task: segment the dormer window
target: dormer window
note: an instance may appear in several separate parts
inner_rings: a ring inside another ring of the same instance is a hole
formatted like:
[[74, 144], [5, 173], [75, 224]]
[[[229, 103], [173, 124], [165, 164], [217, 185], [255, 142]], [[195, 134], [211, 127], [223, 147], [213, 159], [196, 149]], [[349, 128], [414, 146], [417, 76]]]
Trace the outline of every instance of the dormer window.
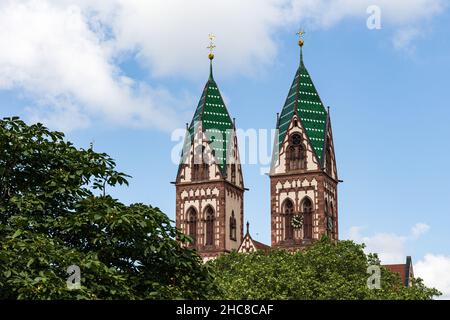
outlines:
[[301, 135], [297, 133], [293, 133], [290, 138], [286, 156], [287, 171], [301, 170], [306, 168], [306, 150], [303, 143]]
[[209, 160], [206, 154], [206, 147], [204, 146], [197, 146], [194, 153], [193, 157], [192, 172], [192, 180], [195, 181], [208, 180], [209, 176]]

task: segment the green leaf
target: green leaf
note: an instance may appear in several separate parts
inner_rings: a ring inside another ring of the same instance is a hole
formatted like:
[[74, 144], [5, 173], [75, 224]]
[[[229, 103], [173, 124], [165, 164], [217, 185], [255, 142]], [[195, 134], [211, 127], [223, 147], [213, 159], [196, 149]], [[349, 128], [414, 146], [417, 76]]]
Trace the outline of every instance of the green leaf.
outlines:
[[13, 234], [11, 238], [14, 239], [18, 237], [22, 234], [22, 230], [18, 229], [19, 230], [16, 230], [14, 234]]
[[33, 263], [34, 261], [34, 258], [30, 258], [27, 264], [28, 269]]

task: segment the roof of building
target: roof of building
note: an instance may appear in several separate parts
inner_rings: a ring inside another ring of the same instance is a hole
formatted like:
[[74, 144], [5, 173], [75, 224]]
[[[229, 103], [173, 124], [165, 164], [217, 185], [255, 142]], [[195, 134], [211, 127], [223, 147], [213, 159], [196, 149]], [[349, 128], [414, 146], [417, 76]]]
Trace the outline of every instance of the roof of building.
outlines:
[[[214, 154], [217, 163], [223, 172], [225, 167], [227, 158], [227, 150], [231, 137], [231, 133], [234, 128], [234, 124], [229, 114], [217, 84], [214, 79], [213, 75], [212, 58], [210, 64], [210, 73], [209, 78], [205, 86], [201, 97], [186, 135], [183, 151], [183, 156], [187, 155], [195, 134], [200, 124], [208, 139], [211, 150]], [[184, 162], [184, 156], [181, 161]]]
[[242, 242], [240, 246], [239, 247], [238, 252], [244, 252], [245, 244], [247, 242], [257, 250], [261, 250], [267, 252], [271, 248], [270, 246], [255, 240], [251, 237], [249, 229], [249, 222], [247, 222], [247, 230]]
[[392, 264], [382, 265], [386, 268], [392, 272], [399, 274], [405, 287], [409, 287], [410, 285], [411, 277], [413, 277], [413, 271], [412, 260], [410, 256], [409, 255], [406, 259], [406, 263], [404, 264]]
[[256, 248], [256, 249], [265, 251], [270, 249], [271, 248], [270, 246], [255, 240], [251, 238], [251, 239], [253, 243]]
[[320, 162], [323, 163], [323, 150], [324, 152], [328, 114], [313, 83], [309, 73], [304, 65], [302, 47], [301, 49], [300, 65], [290, 88], [289, 93], [279, 118], [277, 126], [279, 130], [278, 137], [278, 152], [286, 135], [287, 129], [294, 114], [297, 114], [304, 128], [316, 155]]

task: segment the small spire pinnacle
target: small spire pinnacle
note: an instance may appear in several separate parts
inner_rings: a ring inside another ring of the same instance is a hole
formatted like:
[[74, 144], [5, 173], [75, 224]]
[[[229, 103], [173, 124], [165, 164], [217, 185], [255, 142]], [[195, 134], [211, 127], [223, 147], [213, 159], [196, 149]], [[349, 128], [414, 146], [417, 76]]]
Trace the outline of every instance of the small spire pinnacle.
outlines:
[[214, 34], [210, 33], [208, 37], [210, 41], [209, 45], [206, 47], [208, 48], [210, 52], [208, 56], [210, 61], [210, 74], [209, 78], [212, 79], [213, 79], [213, 71], [212, 62], [215, 56], [214, 54], [214, 50], [216, 47], [214, 41], [216, 37]]
[[246, 226], [247, 228], [247, 234], [249, 234], [249, 225], [250, 225], [248, 221], [247, 222]]
[[210, 70], [209, 79], [212, 80], [213, 80], [213, 71], [212, 60], [210, 60]]
[[303, 38], [306, 32], [302, 29], [296, 34], [300, 37], [299, 38], [298, 44], [300, 47], [300, 63], [303, 64], [303, 52], [304, 40]]
[[210, 42], [208, 47], [207, 47], [210, 51], [209, 56], [208, 56], [210, 60], [213, 60], [214, 58], [214, 50], [216, 47], [214, 41], [216, 37], [214, 34], [210, 33], [208, 37], [209, 37]]

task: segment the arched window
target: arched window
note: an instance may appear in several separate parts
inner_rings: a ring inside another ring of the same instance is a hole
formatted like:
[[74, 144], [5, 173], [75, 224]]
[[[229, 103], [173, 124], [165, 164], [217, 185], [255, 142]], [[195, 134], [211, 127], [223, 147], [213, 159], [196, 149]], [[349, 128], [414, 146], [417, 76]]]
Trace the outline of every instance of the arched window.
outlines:
[[206, 154], [206, 147], [200, 145], [195, 148], [193, 157], [192, 172], [192, 180], [194, 181], [207, 180], [209, 177], [209, 159], [207, 155]]
[[302, 138], [300, 134], [294, 133], [290, 138], [289, 144], [287, 152], [287, 158], [286, 160], [288, 172], [289, 171], [297, 170], [306, 168], [306, 150], [302, 142]]
[[306, 198], [303, 202], [302, 205], [302, 209], [304, 217], [303, 231], [304, 239], [312, 239], [313, 227], [312, 203], [310, 199]]
[[214, 244], [214, 210], [209, 206], [206, 210], [206, 238], [205, 245], [210, 246]]
[[237, 231], [236, 220], [235, 215], [233, 210], [230, 219], [230, 239], [236, 241], [237, 237], [236, 232]]
[[196, 244], [197, 228], [197, 214], [194, 208], [190, 208], [187, 213], [187, 224], [188, 228], [187, 232], [189, 236], [193, 239], [193, 243], [191, 244], [195, 245]]
[[293, 202], [289, 199], [288, 199], [284, 202], [283, 207], [285, 230], [285, 240], [289, 240], [293, 239], [294, 235], [294, 229], [292, 225], [292, 220], [294, 213], [294, 207]]

